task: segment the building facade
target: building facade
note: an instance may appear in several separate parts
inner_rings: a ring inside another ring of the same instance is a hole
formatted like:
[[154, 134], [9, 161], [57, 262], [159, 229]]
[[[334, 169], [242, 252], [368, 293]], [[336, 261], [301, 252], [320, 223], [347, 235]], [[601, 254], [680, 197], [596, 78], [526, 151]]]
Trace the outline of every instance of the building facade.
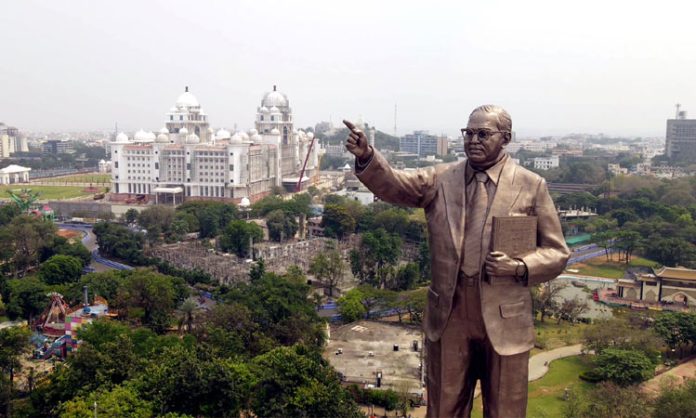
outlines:
[[559, 168], [559, 156], [553, 156], [551, 157], [537, 157], [533, 158], [533, 168], [540, 170], [548, 170], [554, 168]]
[[0, 158], [7, 158], [17, 152], [29, 152], [27, 138], [19, 133], [17, 128], [5, 125], [4, 123], [0, 122]]
[[399, 139], [400, 152], [405, 152], [418, 155], [420, 157], [442, 155], [446, 155], [448, 148], [447, 138], [440, 137], [428, 134], [426, 131], [414, 131], [414, 133], [405, 135]]
[[696, 161], [696, 119], [686, 119], [686, 113], [682, 111], [677, 113], [677, 119], [667, 119], [666, 138], [666, 155], [673, 161]]
[[617, 293], [620, 298], [639, 301], [681, 305], [685, 307], [696, 307], [696, 270], [679, 267], [663, 267], [650, 273], [641, 273], [633, 274], [629, 277], [619, 280], [617, 284]]
[[[302, 167], [306, 156], [308, 180], [318, 169], [318, 145], [309, 153], [313, 135], [292, 130], [292, 120], [286, 96], [274, 91], [283, 98], [287, 112], [277, 120], [275, 110], [267, 112], [260, 108], [255, 129], [233, 134], [225, 129], [219, 129], [215, 134], [210, 126], [208, 119], [194, 95], [186, 89], [166, 115], [165, 126], [156, 134], [142, 130], [136, 132], [132, 138], [121, 132], [111, 144], [112, 200], [149, 197], [158, 202], [180, 202], [187, 199], [231, 200], [239, 203], [244, 197], [254, 201], [270, 193], [273, 187], [283, 187], [285, 181], [296, 183], [297, 169]], [[280, 104], [274, 94], [268, 101], [269, 92], [262, 102]], [[287, 156], [286, 166], [288, 178], [283, 178], [283, 165], [282, 154]], [[273, 117], [271, 125], [267, 124], [266, 115]]]
[[74, 152], [73, 145], [72, 141], [62, 140], [48, 140], [42, 144], [42, 153], [52, 155], [59, 154], [72, 153]]

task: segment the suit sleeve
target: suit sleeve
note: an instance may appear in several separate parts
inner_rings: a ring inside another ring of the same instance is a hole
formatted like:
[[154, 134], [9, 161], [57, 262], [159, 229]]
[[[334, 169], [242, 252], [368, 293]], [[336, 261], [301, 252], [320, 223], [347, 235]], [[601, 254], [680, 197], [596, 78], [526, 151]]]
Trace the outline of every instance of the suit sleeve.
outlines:
[[426, 207], [436, 195], [436, 189], [435, 185], [437, 174], [437, 169], [433, 167], [411, 171], [394, 170], [378, 151], [374, 150], [372, 158], [362, 170], [356, 163], [356, 175], [363, 184], [378, 197], [387, 202], [398, 205], [414, 207]]
[[528, 272], [528, 285], [532, 286], [556, 278], [564, 269], [569, 258], [570, 254], [563, 235], [562, 230], [555, 206], [549, 194], [545, 180], [541, 179], [538, 185], [535, 200], [535, 211], [538, 218], [537, 235], [537, 248], [535, 252], [521, 258], [526, 265]]

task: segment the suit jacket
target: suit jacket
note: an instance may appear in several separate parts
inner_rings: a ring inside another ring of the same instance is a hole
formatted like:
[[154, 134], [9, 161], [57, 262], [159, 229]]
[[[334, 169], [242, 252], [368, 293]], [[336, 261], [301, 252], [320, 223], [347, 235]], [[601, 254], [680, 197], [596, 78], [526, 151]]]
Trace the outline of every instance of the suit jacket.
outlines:
[[[538, 217], [536, 251], [522, 257], [528, 271], [528, 282], [495, 286], [480, 280], [482, 315], [487, 335], [496, 352], [501, 355], [514, 355], [530, 350], [534, 343], [532, 303], [529, 287], [553, 279], [563, 271], [569, 256], [555, 207], [543, 178], [521, 167], [508, 158], [500, 174], [495, 195], [487, 217], [483, 232], [491, 234], [492, 216], [534, 215]], [[465, 172], [466, 162], [443, 164], [413, 171], [394, 170], [377, 150], [367, 166], [357, 173], [358, 178], [380, 199], [398, 205], [424, 208], [428, 225], [432, 276], [424, 322], [425, 335], [432, 341], [439, 340], [447, 324], [451, 311], [462, 258], [465, 229]]]

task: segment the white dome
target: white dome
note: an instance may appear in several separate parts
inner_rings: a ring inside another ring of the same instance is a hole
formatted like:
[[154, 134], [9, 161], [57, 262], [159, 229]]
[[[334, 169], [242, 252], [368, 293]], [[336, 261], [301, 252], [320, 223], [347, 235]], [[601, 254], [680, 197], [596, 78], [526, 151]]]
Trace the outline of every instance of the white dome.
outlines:
[[228, 131], [224, 129], [219, 129], [221, 130], [218, 130], [215, 136], [217, 140], [230, 139], [231, 135], [232, 134]]
[[99, 164], [104, 164], [107, 162], [103, 159], [102, 158], [99, 162]]
[[122, 142], [120, 143], [126, 142], [130, 141], [129, 140], [128, 136], [123, 132], [122, 132], [118, 134], [116, 138], [116, 142]]
[[149, 138], [149, 136], [147, 132], [142, 129], [141, 129], [135, 133], [134, 137], [134, 141], [139, 142], [147, 141]]
[[186, 141], [187, 144], [196, 144], [200, 143], [200, 139], [195, 133], [187, 136]]
[[180, 95], [176, 102], [176, 106], [179, 108], [186, 107], [198, 107], [200, 106], [198, 101], [194, 95], [188, 91], [188, 87], [187, 86], [184, 93]]
[[257, 133], [254, 134], [250, 136], [250, 140], [254, 143], [259, 143], [262, 141], [262, 137]]
[[208, 133], [213, 134], [214, 132], [213, 128], [211, 127], [208, 128]]
[[262, 106], [259, 108], [259, 112], [264, 113], [268, 113], [269, 111], [268, 107]]
[[232, 143], [241, 143], [242, 141], [242, 137], [238, 134], [240, 133], [234, 133], [236, 134], [232, 135], [231, 140]]
[[280, 135], [280, 131], [276, 128], [273, 128], [270, 133], [272, 135]]
[[239, 135], [241, 137], [242, 141], [247, 141], [249, 140], [249, 136], [248, 134], [244, 132], [240, 132]]
[[309, 139], [313, 139], [314, 138], [314, 134], [313, 132], [309, 132], [308, 131], [307, 136]]
[[157, 136], [156, 141], [156, 142], [161, 143], [168, 143], [169, 141], [169, 137], [167, 134], [161, 133]]
[[179, 134], [182, 135], [188, 135], [188, 129], [186, 128], [182, 128], [179, 130]]
[[280, 113], [280, 111], [277, 106], [272, 106], [270, 109], [270, 113], [274, 114], [276, 113]]
[[271, 92], [265, 94], [262, 101], [262, 106], [270, 107], [274, 106], [283, 107], [288, 106], [288, 101], [287, 97], [283, 94], [275, 90], [275, 85], [274, 90]]
[[239, 205], [240, 207], [247, 208], [249, 207], [251, 203], [249, 199], [247, 197], [243, 197]]
[[161, 134], [169, 134], [168, 128], [164, 127], [159, 130], [160, 135]]
[[257, 130], [252, 128], [248, 132], [249, 135], [252, 136], [259, 133], [258, 132]]
[[147, 140], [154, 141], [156, 139], [156, 135], [152, 132], [147, 132]]

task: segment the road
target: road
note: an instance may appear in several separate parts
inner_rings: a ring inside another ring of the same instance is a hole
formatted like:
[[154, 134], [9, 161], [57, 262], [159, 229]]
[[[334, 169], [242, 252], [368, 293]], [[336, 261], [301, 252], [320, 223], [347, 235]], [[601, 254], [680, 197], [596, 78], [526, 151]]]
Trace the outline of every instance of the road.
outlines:
[[132, 270], [133, 267], [104, 258], [99, 254], [97, 241], [92, 229], [92, 225], [88, 224], [73, 224], [57, 223], [58, 228], [74, 230], [84, 233], [83, 234], [82, 242], [92, 255], [92, 261], [89, 267], [90, 267], [96, 271], [104, 271], [112, 269], [121, 270]]

